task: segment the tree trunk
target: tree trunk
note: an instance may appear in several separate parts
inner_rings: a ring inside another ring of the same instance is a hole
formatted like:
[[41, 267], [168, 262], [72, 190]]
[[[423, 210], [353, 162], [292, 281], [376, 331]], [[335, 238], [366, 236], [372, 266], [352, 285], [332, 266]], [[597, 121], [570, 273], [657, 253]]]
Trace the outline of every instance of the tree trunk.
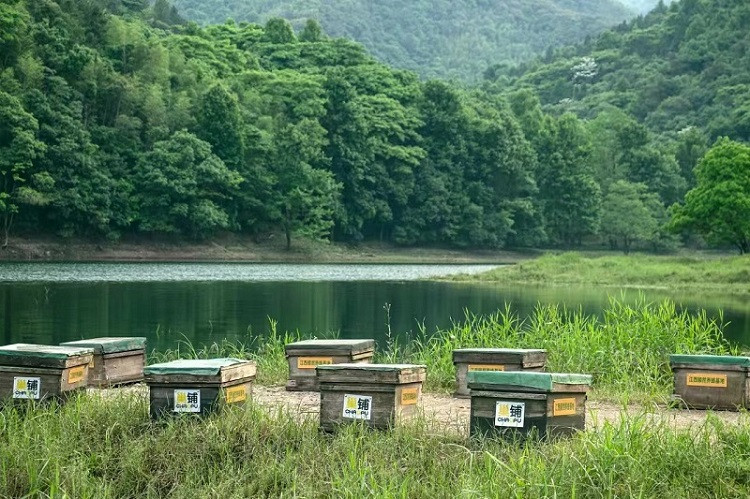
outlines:
[[9, 236], [10, 230], [13, 220], [13, 213], [8, 214], [6, 213], [3, 220], [3, 240], [2, 249], [8, 248], [9, 240]]

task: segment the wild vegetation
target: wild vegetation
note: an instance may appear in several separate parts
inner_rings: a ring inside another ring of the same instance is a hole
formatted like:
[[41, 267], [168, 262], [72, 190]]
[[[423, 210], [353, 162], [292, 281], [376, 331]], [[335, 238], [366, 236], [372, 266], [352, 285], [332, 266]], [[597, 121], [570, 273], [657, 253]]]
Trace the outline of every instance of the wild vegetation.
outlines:
[[708, 291], [745, 294], [750, 293], [750, 258], [743, 256], [724, 257], [633, 255], [624, 256], [606, 255], [587, 256], [576, 251], [560, 254], [549, 254], [511, 266], [501, 267], [481, 274], [457, 276], [452, 279], [521, 283], [552, 284], [591, 284], [622, 287], [661, 288]]
[[318, 1], [266, 0], [249, 2], [241, 0], [174, 0], [174, 4], [185, 18], [203, 24], [222, 23], [230, 18], [238, 22], [244, 21], [264, 23], [273, 18], [285, 18], [297, 29], [302, 29], [308, 19], [317, 19], [328, 34], [361, 42], [377, 59], [397, 68], [412, 70], [426, 78], [442, 78], [475, 83], [490, 64], [500, 62], [515, 64], [541, 54], [550, 47], [571, 44], [635, 16], [636, 11], [625, 7], [616, 0], [497, 0], [490, 2], [451, 2], [447, 0], [401, 2], [392, 0]]
[[[627, 252], [634, 248], [670, 250], [681, 242], [700, 243], [688, 230], [703, 234], [710, 244], [747, 246], [728, 237], [736, 227], [706, 231], [715, 224], [685, 212], [670, 226], [669, 207], [684, 200], [686, 192], [712, 179], [693, 172], [718, 133], [746, 140], [740, 114], [746, 52], [739, 53], [745, 31], [719, 28], [722, 18], [740, 19], [748, 13], [746, 3], [692, 0], [674, 4], [571, 50], [596, 54], [593, 59], [560, 51], [550, 64], [530, 65], [511, 76], [498, 76], [482, 90], [462, 90], [441, 81], [420, 82], [416, 75], [379, 64], [356, 43], [326, 37], [314, 20], [296, 34], [286, 21], [273, 18], [263, 25], [229, 23], [202, 28], [184, 21], [165, 0], [156, 3], [94, 0], [17, 0], [0, 4], [3, 36], [0, 69], [0, 216], [6, 244], [11, 232], [116, 239], [132, 236], [181, 239], [206, 239], [229, 232], [261, 239], [277, 231], [285, 234], [288, 247], [296, 236], [353, 243], [369, 239], [410, 246], [490, 247], [607, 245]], [[622, 71], [647, 59], [681, 61], [685, 50], [724, 39], [729, 49], [703, 68], [673, 65], [668, 81], [679, 81], [679, 93], [698, 86], [705, 98], [661, 128], [637, 110], [659, 107], [641, 101], [642, 90], [661, 77], [632, 82]], [[725, 161], [737, 172], [733, 193], [745, 193], [750, 175], [739, 144]], [[621, 52], [605, 72], [594, 48], [612, 38]], [[613, 76], [623, 83], [620, 107], [598, 106], [614, 94], [607, 90]], [[644, 52], [625, 42], [647, 39], [653, 30], [658, 50]], [[546, 105], [571, 95], [576, 97], [570, 107]], [[740, 93], [727, 101], [729, 83]]]

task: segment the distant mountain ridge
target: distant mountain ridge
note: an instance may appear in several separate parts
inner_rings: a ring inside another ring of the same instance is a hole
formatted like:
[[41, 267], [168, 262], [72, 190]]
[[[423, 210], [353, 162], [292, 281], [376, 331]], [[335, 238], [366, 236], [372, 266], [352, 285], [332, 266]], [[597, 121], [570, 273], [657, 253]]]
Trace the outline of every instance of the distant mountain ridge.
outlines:
[[465, 81], [476, 81], [489, 64], [500, 62], [515, 64], [541, 54], [549, 47], [571, 44], [635, 16], [637, 11], [626, 7], [617, 0], [477, 0], [462, 2], [443, 0], [412, 0], [408, 2], [391, 0], [256, 0], [173, 0], [174, 4], [185, 18], [202, 23], [222, 23], [227, 19], [265, 23], [269, 18], [280, 17], [289, 20], [298, 30], [307, 19], [317, 19], [330, 36], [350, 38], [363, 44], [380, 60], [398, 68], [414, 70], [424, 77], [452, 78]]

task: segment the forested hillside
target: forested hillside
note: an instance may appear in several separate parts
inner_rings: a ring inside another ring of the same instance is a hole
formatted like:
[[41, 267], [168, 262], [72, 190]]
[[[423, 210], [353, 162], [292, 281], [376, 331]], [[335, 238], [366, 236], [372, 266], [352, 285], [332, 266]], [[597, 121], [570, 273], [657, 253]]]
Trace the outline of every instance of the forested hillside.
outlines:
[[[485, 88], [465, 91], [439, 81], [421, 82], [415, 74], [381, 65], [355, 42], [326, 37], [313, 20], [296, 33], [286, 21], [274, 18], [263, 25], [229, 23], [202, 28], [183, 21], [165, 0], [150, 6], [148, 0], [16, 0], [0, 3], [0, 222], [6, 234], [52, 234], [113, 239], [135, 236], [205, 239], [227, 232], [263, 237], [280, 231], [289, 239], [308, 237], [342, 241], [381, 240], [397, 244], [471, 247], [606, 244], [627, 250], [634, 247], [669, 248], [678, 241], [668, 230], [669, 208], [695, 186], [710, 194], [712, 177], [750, 154], [740, 145], [723, 142], [696, 176], [693, 170], [718, 133], [746, 141], [747, 35], [742, 29], [750, 15], [744, 1], [688, 0], [586, 44], [552, 56], [550, 64], [539, 62], [509, 76], [500, 72]], [[687, 206], [671, 230], [687, 229], [710, 210]], [[725, 243], [732, 224], [710, 240]], [[740, 175], [726, 193], [750, 182]]]
[[425, 77], [453, 78], [475, 82], [492, 62], [518, 63], [542, 53], [549, 47], [573, 43], [634, 16], [636, 11], [626, 8], [616, 0], [482, 0], [476, 1], [422, 0], [399, 1], [393, 0], [252, 0], [174, 0], [183, 17], [203, 23], [223, 23], [228, 17], [238, 21], [264, 22], [273, 17], [286, 18], [299, 30], [307, 19], [318, 19], [326, 32], [337, 37], [345, 37], [362, 43], [376, 58], [397, 68], [410, 69]]
[[660, 1], [667, 5], [671, 3], [674, 0], [617, 0], [621, 3], [630, 9], [636, 12], [643, 13], [647, 13], [658, 5]]

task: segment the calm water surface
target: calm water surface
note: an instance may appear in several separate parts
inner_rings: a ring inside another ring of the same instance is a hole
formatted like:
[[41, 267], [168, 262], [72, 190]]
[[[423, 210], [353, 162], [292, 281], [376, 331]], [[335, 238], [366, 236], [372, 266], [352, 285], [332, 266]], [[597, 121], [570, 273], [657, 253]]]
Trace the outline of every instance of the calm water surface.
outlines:
[[[463, 318], [466, 310], [479, 314], [492, 313], [508, 304], [521, 316], [527, 316], [538, 303], [555, 303], [597, 314], [606, 306], [612, 294], [631, 302], [638, 299], [639, 291], [620, 292], [611, 288], [526, 286], [439, 282], [424, 280], [439, 275], [480, 272], [493, 267], [486, 265], [331, 265], [263, 264], [28, 264], [0, 264], [0, 343], [29, 342], [54, 344], [83, 337], [135, 335], [148, 337], [150, 346], [159, 349], [173, 348], [181, 338], [199, 345], [227, 338], [246, 341], [269, 330], [269, 320], [278, 321], [278, 329], [323, 334], [334, 330], [343, 338], [372, 337], [384, 342], [389, 320], [392, 331], [406, 339], [423, 325], [429, 332]], [[750, 344], [750, 299], [745, 297], [645, 291], [645, 298], [654, 302], [669, 297], [688, 310], [705, 308], [716, 317], [723, 308], [727, 334], [738, 343]]]

